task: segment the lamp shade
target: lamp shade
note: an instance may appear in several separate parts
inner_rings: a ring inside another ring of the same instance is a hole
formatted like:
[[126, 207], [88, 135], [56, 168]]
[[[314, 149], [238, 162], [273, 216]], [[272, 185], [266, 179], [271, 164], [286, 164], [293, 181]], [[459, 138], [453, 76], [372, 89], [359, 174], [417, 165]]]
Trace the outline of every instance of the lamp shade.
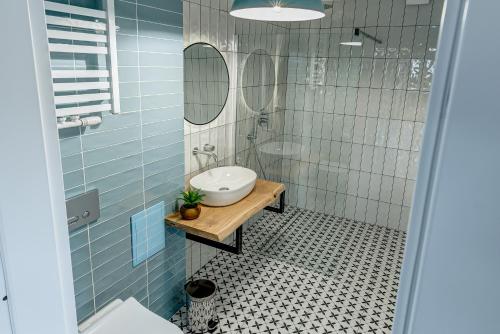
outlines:
[[321, 0], [234, 0], [230, 13], [232, 16], [247, 19], [265, 21], [303, 21], [319, 19], [325, 16], [323, 4]]

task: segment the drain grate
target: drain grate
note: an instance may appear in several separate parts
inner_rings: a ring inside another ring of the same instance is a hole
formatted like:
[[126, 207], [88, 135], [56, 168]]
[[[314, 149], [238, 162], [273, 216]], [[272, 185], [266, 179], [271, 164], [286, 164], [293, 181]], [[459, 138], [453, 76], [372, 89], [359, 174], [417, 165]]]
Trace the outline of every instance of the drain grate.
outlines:
[[218, 189], [220, 190], [218, 191], [227, 191], [231, 190], [227, 187], [222, 187]]

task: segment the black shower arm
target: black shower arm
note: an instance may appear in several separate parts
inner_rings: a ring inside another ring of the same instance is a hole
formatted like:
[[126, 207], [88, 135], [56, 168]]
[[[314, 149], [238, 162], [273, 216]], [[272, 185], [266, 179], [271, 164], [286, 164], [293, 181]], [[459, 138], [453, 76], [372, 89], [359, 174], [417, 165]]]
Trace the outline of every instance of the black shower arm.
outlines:
[[359, 28], [355, 28], [355, 35], [358, 36], [361, 34], [365, 37], [370, 39], [374, 41], [379, 44], [382, 44], [382, 41], [374, 36], [369, 34], [365, 32]]

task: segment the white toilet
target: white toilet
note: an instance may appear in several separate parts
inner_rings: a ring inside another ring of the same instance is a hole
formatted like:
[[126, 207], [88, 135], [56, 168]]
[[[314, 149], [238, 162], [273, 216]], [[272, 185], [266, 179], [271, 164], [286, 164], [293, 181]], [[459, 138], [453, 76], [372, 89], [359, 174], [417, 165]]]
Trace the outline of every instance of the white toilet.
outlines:
[[118, 299], [109, 304], [79, 326], [79, 333], [84, 334], [183, 334], [182, 330], [170, 322], [153, 313], [143, 306], [135, 299], [131, 297], [124, 302]]

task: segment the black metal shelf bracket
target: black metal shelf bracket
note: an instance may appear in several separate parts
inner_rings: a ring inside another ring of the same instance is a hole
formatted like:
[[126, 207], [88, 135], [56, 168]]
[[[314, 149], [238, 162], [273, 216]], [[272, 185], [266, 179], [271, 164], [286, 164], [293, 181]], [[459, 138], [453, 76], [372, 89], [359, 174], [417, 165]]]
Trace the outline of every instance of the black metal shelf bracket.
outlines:
[[236, 241], [234, 246], [220, 242], [215, 241], [195, 235], [186, 232], [186, 238], [190, 240], [210, 246], [219, 249], [235, 254], [241, 254], [242, 250], [243, 238], [242, 240], [243, 232], [243, 226], [241, 226], [236, 229]]
[[[236, 228], [236, 238], [234, 246], [195, 235], [194, 234], [186, 233], [186, 238], [193, 241], [228, 252], [235, 254], [242, 254], [243, 238], [243, 225]], [[283, 191], [280, 195], [279, 204], [278, 208], [270, 206], [265, 207], [264, 210], [266, 210], [278, 213], [283, 213], [285, 208], [285, 192]]]
[[265, 210], [274, 212], [279, 213], [283, 213], [285, 208], [285, 191], [283, 191], [280, 195], [279, 204], [279, 208], [278, 208], [271, 206], [267, 206], [263, 209]]

